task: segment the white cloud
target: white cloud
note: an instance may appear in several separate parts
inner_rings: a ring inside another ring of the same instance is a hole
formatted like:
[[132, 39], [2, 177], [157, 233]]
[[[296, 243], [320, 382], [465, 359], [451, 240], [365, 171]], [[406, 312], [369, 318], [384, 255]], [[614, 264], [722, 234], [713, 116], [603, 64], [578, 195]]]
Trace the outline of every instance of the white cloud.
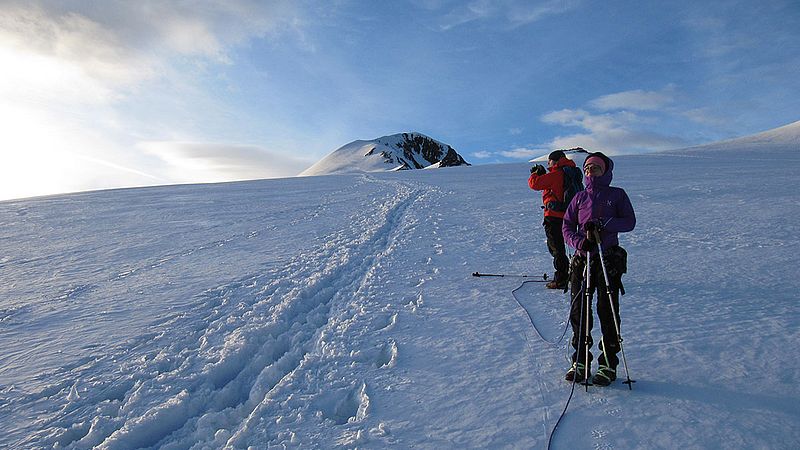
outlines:
[[94, 80], [108, 87], [118, 87], [137, 83], [160, 74], [176, 55], [202, 58], [218, 63], [230, 63], [228, 52], [231, 47], [254, 37], [260, 37], [282, 28], [294, 28], [301, 21], [293, 3], [287, 0], [265, 2], [234, 0], [222, 2], [208, 1], [185, 3], [145, 0], [133, 2], [119, 0], [101, 2], [78, 2], [62, 3], [13, 1], [3, 7], [3, 13], [0, 17], [0, 46], [43, 57], [56, 59], [65, 65], [77, 67]]
[[602, 151], [611, 154], [617, 154], [645, 150], [658, 150], [678, 147], [687, 143], [682, 139], [677, 137], [664, 135], [657, 132], [649, 131], [646, 126], [652, 119], [641, 117], [633, 113], [624, 111], [611, 113], [594, 114], [583, 109], [571, 110], [570, 108], [545, 114], [542, 118], [544, 122], [558, 125], [582, 128], [586, 132], [563, 136], [558, 136], [545, 145], [546, 149], [567, 148], [579, 146], [592, 151]]
[[580, 127], [595, 133], [607, 133], [618, 128], [629, 126], [640, 121], [636, 114], [625, 111], [601, 114], [594, 114], [582, 109], [564, 109], [546, 114], [541, 118], [544, 122], [558, 125]]
[[[509, 149], [486, 150], [473, 154], [477, 158], [487, 160], [493, 158], [530, 159], [546, 155], [553, 150], [582, 147], [590, 151], [601, 151], [610, 155], [677, 148], [692, 144], [682, 138], [661, 132], [660, 128], [664, 121], [677, 117], [687, 117], [696, 122], [706, 121], [710, 122], [714, 119], [704, 110], [694, 110], [682, 112], [669, 106], [674, 100], [676, 88], [671, 84], [660, 91], [631, 90], [602, 96], [587, 103], [586, 108], [564, 109], [549, 112], [540, 117], [541, 121], [548, 124], [577, 129], [575, 133], [557, 136], [546, 142], [521, 146]], [[513, 128], [509, 132], [514, 133]]]
[[140, 19], [130, 31], [140, 39], [146, 41], [157, 41], [164, 44], [170, 49], [181, 54], [203, 56], [219, 62], [230, 62], [227, 53], [230, 48], [254, 37], [262, 37], [270, 33], [283, 29], [291, 29], [296, 31], [296, 25], [302, 21], [295, 2], [284, 0], [261, 1], [251, 0], [206, 1], [185, 3], [154, 1], [144, 2], [120, 2], [129, 6], [132, 13]]
[[506, 150], [486, 150], [472, 153], [473, 157], [486, 160], [495, 158], [496, 159], [500, 158], [521, 159], [529, 159], [533, 157], [537, 157], [550, 152], [549, 150], [534, 146], [530, 147], [526, 147], [518, 147]]
[[474, 152], [471, 154], [474, 158], [481, 159], [486, 159], [494, 157], [496, 155], [492, 152], [486, 151], [476, 151], [478, 152]]
[[[175, 110], [194, 118], [192, 109], [202, 104], [204, 110], [217, 111], [218, 102], [206, 94], [196, 73], [185, 73], [188, 63], [230, 65], [233, 48], [249, 40], [289, 30], [297, 38], [303, 21], [295, 3], [288, 0], [266, 1], [245, 0], [180, 2], [107, 0], [66, 2], [5, 0], [0, 19], [0, 122], [7, 128], [0, 149], [5, 177], [0, 187], [0, 198], [6, 198], [103, 188], [194, 181], [212, 181], [237, 176], [256, 178], [294, 174], [305, 168], [304, 163], [285, 158], [259, 159], [257, 152], [228, 145], [227, 158], [206, 156], [204, 169], [185, 174], [178, 173], [179, 165], [170, 165], [166, 176], [156, 164], [162, 160], [136, 150], [130, 143], [144, 139], [163, 139], [165, 135], [205, 139], [186, 127], [200, 128], [193, 120], [176, 117]], [[152, 99], [153, 92], [164, 91], [192, 93], [167, 97], [155, 107], [136, 94], [146, 91]], [[137, 114], [146, 110], [146, 120]], [[189, 157], [175, 159], [186, 163]], [[168, 114], [160, 121], [158, 114]], [[200, 173], [210, 176], [201, 180]]]
[[528, 159], [543, 154], [541, 153], [546, 151], [539, 148], [533, 148], [519, 147], [514, 149], [501, 151], [498, 152], [499, 155], [507, 158], [518, 159]]
[[158, 157], [166, 163], [165, 171], [173, 182], [199, 182], [270, 178], [295, 176], [314, 162], [312, 161], [280, 154], [256, 146], [219, 143], [167, 141], [140, 142], [139, 147], [148, 153]]
[[43, 101], [54, 101], [62, 103], [106, 103], [119, 97], [115, 90], [119, 87], [151, 76], [153, 63], [143, 56], [138, 56], [122, 45], [113, 32], [102, 25], [76, 13], [54, 15], [34, 5], [23, 7], [8, 6], [0, 17], [0, 55], [4, 69], [0, 75], [0, 93], [5, 101], [34, 97]]
[[442, 19], [441, 28], [447, 30], [470, 22], [483, 19], [494, 15], [495, 9], [491, 1], [485, 0], [471, 1], [465, 5], [461, 5], [447, 13]]
[[580, 0], [552, 0], [533, 4], [530, 2], [512, 2], [509, 6], [507, 14], [508, 20], [515, 26], [519, 26], [535, 22], [543, 19], [549, 16], [566, 12], [576, 9], [584, 2]]
[[[522, 0], [475, 0], [465, 4], [460, 4], [442, 17], [440, 27], [445, 31], [471, 22], [494, 19], [503, 21], [513, 28], [541, 20], [549, 16], [573, 10], [582, 4], [583, 0], [547, 0], [534, 3]], [[442, 7], [440, 3], [428, 3], [422, 5], [428, 9]]]
[[603, 111], [622, 110], [656, 111], [661, 109], [672, 102], [673, 98], [668, 91], [662, 92], [658, 92], [639, 90], [628, 91], [605, 95], [591, 101], [589, 105], [596, 109]]

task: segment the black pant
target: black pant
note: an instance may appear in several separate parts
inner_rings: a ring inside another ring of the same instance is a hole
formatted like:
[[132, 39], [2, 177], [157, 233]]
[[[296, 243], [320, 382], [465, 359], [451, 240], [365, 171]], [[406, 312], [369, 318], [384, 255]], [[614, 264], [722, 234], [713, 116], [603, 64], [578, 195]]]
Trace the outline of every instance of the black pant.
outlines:
[[547, 240], [548, 249], [553, 258], [553, 264], [555, 271], [553, 279], [559, 283], [566, 282], [568, 277], [569, 262], [566, 253], [564, 239], [562, 231], [563, 219], [555, 217], [545, 216], [543, 224]]
[[[598, 362], [616, 369], [618, 362], [617, 354], [620, 350], [617, 327], [620, 323], [619, 310], [619, 291], [621, 284], [621, 273], [616, 273], [607, 266], [611, 287], [611, 302], [610, 302], [599, 258], [596, 254], [591, 260], [589, 295], [597, 293], [597, 313], [600, 320], [602, 339], [598, 347], [601, 353]], [[591, 306], [591, 296], [587, 304], [585, 285], [585, 256], [574, 255], [571, 265], [572, 272], [570, 282], [571, 297], [570, 322], [573, 330], [572, 345], [575, 350], [572, 356], [573, 362], [583, 363], [586, 359], [586, 344], [583, 339], [586, 332], [586, 324], [584, 320], [588, 320], [588, 348], [592, 348], [593, 342], [591, 332], [593, 325], [593, 316]], [[593, 356], [590, 350], [587, 358], [590, 364]], [[617, 326], [613, 323], [615, 319], [613, 311], [615, 311]], [[582, 320], [581, 314], [582, 309], [585, 313]], [[612, 312], [611, 303], [614, 307]]]

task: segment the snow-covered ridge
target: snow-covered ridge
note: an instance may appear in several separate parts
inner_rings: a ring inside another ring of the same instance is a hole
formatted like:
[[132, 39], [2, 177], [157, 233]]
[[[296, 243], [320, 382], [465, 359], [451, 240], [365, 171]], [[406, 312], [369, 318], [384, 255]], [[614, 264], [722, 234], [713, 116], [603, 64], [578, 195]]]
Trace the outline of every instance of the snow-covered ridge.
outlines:
[[771, 149], [795, 149], [800, 148], [800, 120], [790, 124], [752, 135], [695, 146], [679, 150], [680, 151], [718, 150], [731, 149], [741, 149], [741, 150], [758, 148], [763, 151]]
[[[701, 151], [715, 151], [752, 150], [757, 149], [765, 152], [789, 149], [800, 149], [800, 120], [790, 124], [751, 135], [694, 146], [660, 151], [655, 153], [660, 154], [679, 153]], [[564, 151], [569, 158], [581, 165], [587, 153], [575, 152], [572, 148]], [[549, 154], [553, 149], [528, 161], [531, 163], [542, 163], [547, 161]], [[609, 152], [607, 154], [615, 157], [619, 155]], [[595, 150], [587, 149], [590, 153]]]
[[420, 133], [410, 132], [381, 137], [373, 140], [358, 140], [345, 145], [336, 150], [301, 173], [300, 176], [366, 172], [390, 171], [470, 165], [449, 145], [440, 142]]

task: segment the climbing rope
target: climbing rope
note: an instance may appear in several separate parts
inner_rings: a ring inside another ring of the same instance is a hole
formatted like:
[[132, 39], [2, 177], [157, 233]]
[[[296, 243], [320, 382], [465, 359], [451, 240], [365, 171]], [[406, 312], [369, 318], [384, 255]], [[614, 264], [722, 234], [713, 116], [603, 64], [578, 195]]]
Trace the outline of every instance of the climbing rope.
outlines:
[[[544, 337], [536, 325], [532, 315], [528, 309], [520, 301], [516, 294], [526, 283], [533, 282], [531, 281], [523, 281], [521, 285], [511, 291], [512, 296], [518, 304], [525, 312], [533, 329], [542, 341], [551, 346], [558, 346], [565, 337], [570, 324], [569, 319], [566, 322], [563, 332], [557, 341], [551, 341]], [[561, 421], [565, 415], [572, 398], [574, 394], [576, 382], [573, 381], [570, 392], [564, 407], [552, 430], [550, 432], [548, 438], [548, 443], [547, 448], [549, 450], [552, 444], [553, 437]], [[575, 296], [570, 297], [572, 301], [583, 293], [583, 285]]]

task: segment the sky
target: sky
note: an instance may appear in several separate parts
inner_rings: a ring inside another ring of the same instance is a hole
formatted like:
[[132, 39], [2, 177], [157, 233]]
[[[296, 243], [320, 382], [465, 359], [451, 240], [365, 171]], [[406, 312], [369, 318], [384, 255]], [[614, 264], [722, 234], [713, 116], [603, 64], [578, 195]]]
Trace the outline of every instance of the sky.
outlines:
[[340, 1], [39, 1], [0, 0], [0, 199], [119, 187], [225, 181], [294, 176], [332, 151], [352, 141], [414, 130], [451, 145], [471, 164], [523, 161], [558, 148], [579, 147], [616, 154], [678, 148], [751, 134], [800, 120], [800, 3], [794, 0], [729, 1], [480, 1], [414, 0], [386, 2]]

